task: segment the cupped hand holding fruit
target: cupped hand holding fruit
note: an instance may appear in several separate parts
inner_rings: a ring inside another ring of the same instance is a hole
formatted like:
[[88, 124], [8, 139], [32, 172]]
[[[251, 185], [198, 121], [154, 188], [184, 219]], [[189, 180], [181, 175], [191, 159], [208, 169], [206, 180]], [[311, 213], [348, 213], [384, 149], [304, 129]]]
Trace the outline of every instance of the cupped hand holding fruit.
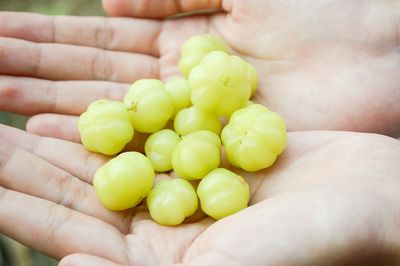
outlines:
[[[242, 259], [242, 264], [258, 264], [283, 265], [303, 263], [345, 265], [357, 261], [386, 260], [388, 256], [396, 264], [398, 246], [397, 223], [397, 202], [398, 144], [382, 137], [344, 133], [293, 133], [293, 142], [279, 164], [252, 182], [252, 175], [245, 176], [252, 192], [250, 209], [209, 226], [209, 220], [176, 228], [164, 228], [153, 223], [142, 213], [137, 214], [108, 212], [99, 205], [92, 189], [78, 178], [89, 182], [94, 171], [105, 160], [89, 154], [78, 145], [57, 140], [27, 136], [2, 128], [1, 179], [0, 222], [0, 231], [57, 258], [76, 252], [90, 254], [71, 256], [61, 263], [154, 264], [179, 262], [202, 265], [214, 262], [225, 264], [234, 254]], [[62, 18], [57, 21], [41, 16], [1, 13], [0, 18], [14, 23], [4, 23], [0, 30], [2, 50], [0, 73], [15, 76], [30, 76], [44, 80], [1, 76], [1, 109], [28, 114], [52, 112], [70, 115], [80, 114], [91, 101], [102, 98], [121, 99], [127, 86], [118, 82], [129, 83], [141, 77], [165, 78], [176, 73], [178, 43], [184, 31], [188, 35], [203, 32], [207, 23], [213, 22], [211, 29], [224, 28], [224, 39], [240, 54], [246, 54], [262, 73], [268, 73], [269, 78], [261, 77], [261, 89], [256, 95], [259, 102], [266, 103], [286, 118], [289, 129], [342, 129], [365, 130], [395, 135], [399, 132], [397, 96], [398, 74], [395, 54], [398, 44], [393, 35], [381, 36], [382, 30], [387, 33], [387, 25], [398, 25], [397, 20], [387, 15], [379, 22], [373, 34], [362, 34], [370, 20], [356, 19], [382, 17], [380, 11], [398, 10], [389, 5], [382, 9], [366, 8], [370, 3], [365, 1], [354, 6], [351, 2], [335, 5], [298, 5], [294, 3], [250, 1], [245, 4], [238, 1], [223, 4], [227, 14], [173, 20], [164, 22], [129, 19], [78, 19]], [[28, 129], [42, 134], [79, 141], [76, 129], [76, 117], [46, 115], [32, 119]], [[137, 10], [133, 1], [108, 1], [116, 14]], [[381, 241], [369, 257], [347, 254], [347, 250], [362, 250], [377, 239]], [[254, 31], [254, 21], [263, 24], [264, 20], [275, 21], [279, 26], [259, 27], [269, 33], [246, 36]], [[386, 106], [385, 112], [366, 112], [366, 101]], [[173, 4], [165, 9], [158, 8], [145, 14], [161, 16], [164, 11], [175, 12]], [[154, 235], [175, 243], [173, 250], [153, 239]], [[328, 19], [335, 8], [334, 14], [347, 14], [354, 20]], [[237, 249], [244, 243], [257, 243], [258, 249]], [[150, 44], [163, 23], [157, 48]], [[37, 167], [14, 167], [21, 159]], [[54, 180], [66, 188], [64, 192], [57, 190], [49, 180]], [[47, 52], [34, 56], [11, 56], [17, 54], [30, 55], [45, 47]], [[315, 234], [315, 224], [326, 231], [326, 235]], [[39, 25], [42, 29], [54, 25], [54, 30], [31, 31]], [[377, 16], [364, 16], [368, 10], [375, 10]], [[377, 195], [384, 197], [383, 201], [370, 200]], [[69, 60], [56, 60], [67, 53]], [[144, 41], [136, 42], [138, 31]], [[366, 158], [371, 150], [380, 151]], [[349, 186], [356, 181], [364, 186]], [[354, 36], [370, 36], [365, 40]], [[270, 15], [266, 16], [263, 8], [268, 9]], [[315, 220], [316, 215], [328, 218]], [[74, 94], [70, 93], [70, 87], [75, 87]], [[47, 168], [46, 174], [37, 172]], [[87, 38], [76, 38], [78, 33]], [[292, 4], [299, 8], [286, 8]], [[127, 41], [129, 35], [136, 40]], [[147, 36], [140, 34], [144, 28]], [[315, 12], [308, 12], [314, 6]]]
[[[175, 227], [162, 226], [154, 222], [143, 207], [120, 212], [109, 211], [101, 206], [91, 185], [94, 172], [109, 159], [89, 152], [82, 145], [57, 139], [40, 137], [23, 131], [0, 125], [0, 222], [0, 232], [57, 259], [65, 258], [60, 265], [166, 265], [177, 264], [190, 265], [229, 264], [234, 255], [237, 265], [303, 265], [308, 263], [315, 265], [363, 265], [390, 261], [398, 266], [400, 245], [399, 210], [399, 169], [400, 143], [396, 140], [376, 135], [338, 132], [307, 132], [289, 133], [287, 149], [276, 164], [268, 170], [256, 173], [236, 172], [244, 177], [250, 188], [250, 207], [240, 212], [218, 221], [208, 218]], [[367, 255], [353, 250], [362, 250], [373, 247]]]

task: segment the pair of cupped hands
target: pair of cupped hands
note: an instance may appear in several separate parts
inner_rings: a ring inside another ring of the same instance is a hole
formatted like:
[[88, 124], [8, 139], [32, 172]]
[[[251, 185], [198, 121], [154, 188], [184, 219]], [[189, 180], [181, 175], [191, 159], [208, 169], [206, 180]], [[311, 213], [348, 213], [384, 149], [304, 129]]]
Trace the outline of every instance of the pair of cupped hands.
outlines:
[[[387, 136], [399, 137], [400, 132], [400, 24], [399, 1], [357, 1], [331, 0], [315, 1], [241, 0], [207, 1], [179, 0], [104, 0], [103, 5], [107, 13], [118, 18], [46, 16], [34, 14], [0, 12], [0, 110], [32, 115], [25, 131], [0, 125], [0, 232], [60, 260], [60, 265], [298, 265], [399, 265], [400, 258], [400, 142]], [[153, 222], [142, 207], [122, 212], [112, 212], [103, 208], [97, 200], [91, 183], [94, 173], [108, 158], [88, 152], [81, 146], [76, 124], [77, 118], [93, 100], [102, 98], [121, 99], [129, 84], [140, 78], [167, 79], [178, 74], [179, 48], [188, 37], [206, 32], [219, 35], [228, 43], [232, 51], [255, 65], [261, 77], [260, 86], [254, 100], [281, 114], [285, 119], [289, 133], [287, 149], [273, 167], [256, 173], [241, 173], [249, 184], [251, 191], [250, 207], [218, 222], [208, 218], [174, 227], [161, 226]], [[169, 17], [180, 13], [205, 9], [219, 10], [209, 14]], [[338, 130], [378, 133], [383, 135], [339, 131]]]

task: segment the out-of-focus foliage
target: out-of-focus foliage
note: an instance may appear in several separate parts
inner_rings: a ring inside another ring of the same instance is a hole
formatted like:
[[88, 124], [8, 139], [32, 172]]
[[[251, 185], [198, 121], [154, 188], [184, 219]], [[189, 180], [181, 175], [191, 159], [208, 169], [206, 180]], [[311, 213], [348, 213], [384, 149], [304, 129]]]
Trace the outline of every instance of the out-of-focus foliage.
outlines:
[[5, 11], [26, 11], [57, 15], [73, 15], [102, 15], [104, 14], [101, 7], [101, 0], [0, 0], [0, 10]]

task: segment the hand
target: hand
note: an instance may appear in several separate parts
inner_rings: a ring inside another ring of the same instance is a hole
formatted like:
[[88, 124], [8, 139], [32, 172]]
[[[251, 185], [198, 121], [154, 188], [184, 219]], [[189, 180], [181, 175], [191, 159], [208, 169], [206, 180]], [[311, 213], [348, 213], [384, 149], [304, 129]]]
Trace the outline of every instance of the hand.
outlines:
[[[121, 99], [128, 83], [140, 78], [154, 78], [165, 79], [178, 74], [177, 66], [180, 45], [191, 35], [209, 32], [220, 35], [229, 45], [234, 53], [245, 58], [256, 66], [261, 76], [261, 84], [255, 99], [281, 114], [285, 118], [289, 130], [335, 129], [376, 132], [396, 136], [400, 136], [400, 77], [399, 73], [400, 67], [398, 28], [400, 24], [398, 1], [387, 2], [362, 0], [357, 2], [339, 0], [318, 2], [276, 1], [271, 0], [233, 1], [192, 1], [106, 0], [102, 2], [110, 15], [140, 16], [146, 19], [126, 18], [52, 17], [29, 14], [0, 12], [0, 75], [0, 108], [25, 114], [54, 113], [69, 115], [79, 115], [91, 101], [100, 98]], [[28, 125], [28, 130], [42, 135], [53, 136], [78, 141], [74, 119], [68, 116], [41, 115], [33, 118]], [[205, 15], [163, 20], [156, 20], [148, 18], [162, 18], [184, 11], [193, 11], [205, 8], [220, 8], [222, 12]]]
[[57, 139], [41, 137], [5, 126], [0, 127], [0, 232], [58, 259], [73, 253], [62, 261], [61, 265], [168, 265], [175, 263], [187, 265], [376, 265], [383, 261], [389, 261], [396, 265], [400, 262], [400, 210], [397, 205], [400, 200], [400, 168], [398, 161], [400, 154], [400, 143], [396, 140], [377, 135], [337, 132], [306, 132], [290, 133], [288, 148], [273, 168], [255, 174], [241, 173], [251, 186], [251, 207], [231, 216], [216, 222], [209, 218], [176, 227], [165, 227], [152, 222], [144, 207], [121, 212], [110, 212], [100, 206], [90, 182], [95, 170], [107, 159], [87, 152], [81, 145]]

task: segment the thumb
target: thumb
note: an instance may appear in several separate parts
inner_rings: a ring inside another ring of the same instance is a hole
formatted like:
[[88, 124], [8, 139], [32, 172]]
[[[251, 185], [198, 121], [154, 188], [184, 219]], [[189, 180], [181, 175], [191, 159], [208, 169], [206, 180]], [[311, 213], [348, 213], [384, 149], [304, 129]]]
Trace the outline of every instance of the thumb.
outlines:
[[65, 257], [59, 262], [59, 266], [122, 266], [111, 261], [95, 256], [84, 254], [72, 254]]
[[102, 3], [106, 13], [112, 16], [129, 16], [147, 18], [161, 18], [181, 13], [209, 9], [219, 10], [223, 8], [222, 4], [223, 0], [103, 0]]

